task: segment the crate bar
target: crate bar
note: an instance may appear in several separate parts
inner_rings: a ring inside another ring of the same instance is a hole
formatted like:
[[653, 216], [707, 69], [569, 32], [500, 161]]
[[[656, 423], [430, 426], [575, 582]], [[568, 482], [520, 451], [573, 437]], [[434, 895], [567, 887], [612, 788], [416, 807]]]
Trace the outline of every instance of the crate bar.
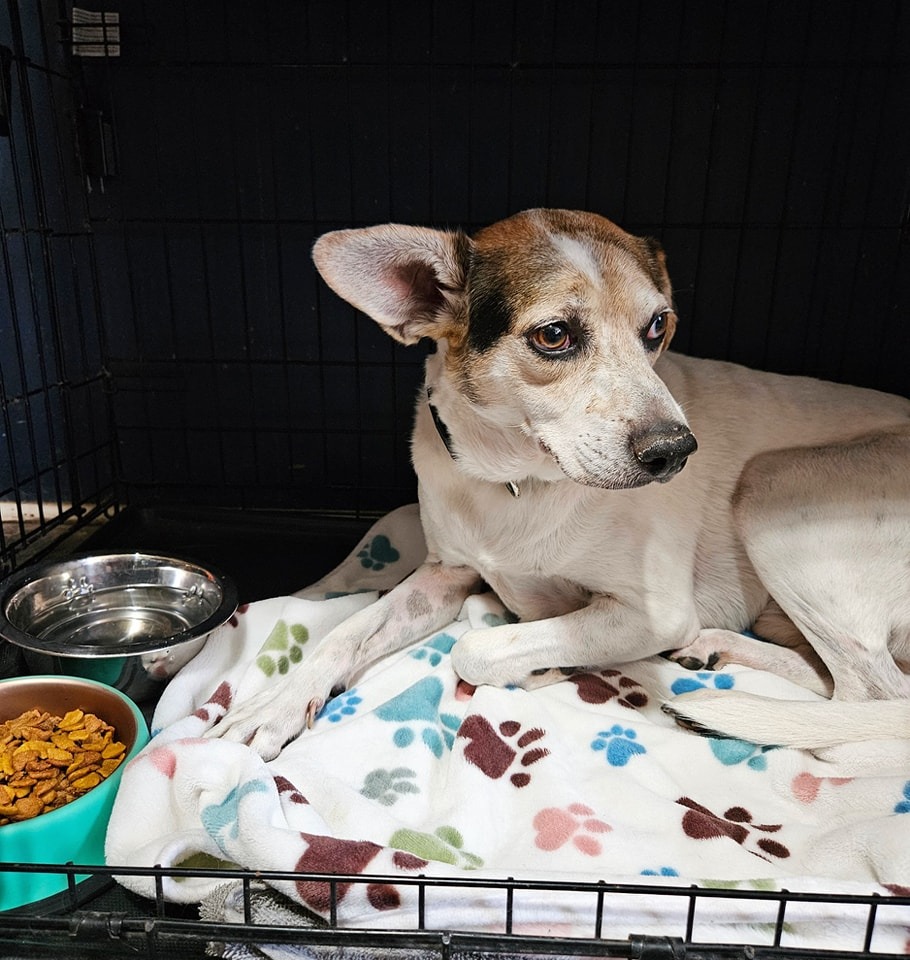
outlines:
[[[780, 946], [783, 932], [786, 907], [788, 900], [783, 897], [779, 904], [778, 912], [775, 925], [773, 943], [775, 947]], [[790, 894], [786, 889], [781, 889], [783, 894]]]
[[402, 886], [455, 887], [468, 888], [590, 892], [596, 894], [598, 890], [616, 894], [650, 895], [665, 894], [670, 896], [757, 901], [777, 901], [783, 898], [818, 903], [910, 906], [910, 895], [882, 897], [879, 893], [859, 894], [761, 890], [662, 885], [658, 884], [591, 881], [501, 879], [466, 876], [429, 877], [425, 875], [409, 876], [386, 874], [302, 872], [285, 870], [247, 870], [242, 868], [137, 866], [92, 864], [25, 863], [0, 861], [0, 872], [66, 874], [95, 873], [100, 875], [184, 879], [242, 879], [246, 876], [265, 881], [293, 881], [303, 879], [319, 882], [345, 884], [390, 884]]
[[151, 956], [158, 956], [157, 948], [173, 943], [195, 944], [213, 940], [232, 943], [259, 944], [284, 944], [333, 946], [340, 949], [359, 947], [437, 950], [442, 957], [469, 950], [488, 954], [532, 952], [536, 955], [608, 956], [633, 960], [701, 960], [712, 958], [723, 960], [816, 960], [823, 955], [826, 960], [855, 960], [859, 957], [873, 957], [877, 960], [901, 960], [905, 954], [861, 954], [851, 951], [756, 946], [743, 944], [684, 943], [679, 938], [631, 935], [627, 940], [594, 940], [586, 938], [544, 937], [456, 931], [367, 930], [256, 924], [251, 925], [205, 921], [130, 917], [122, 913], [80, 912], [70, 917], [0, 916], [0, 944], [7, 937], [22, 945], [23, 934], [34, 934], [39, 921], [43, 943], [55, 936], [66, 943], [119, 943], [133, 950], [145, 943]]

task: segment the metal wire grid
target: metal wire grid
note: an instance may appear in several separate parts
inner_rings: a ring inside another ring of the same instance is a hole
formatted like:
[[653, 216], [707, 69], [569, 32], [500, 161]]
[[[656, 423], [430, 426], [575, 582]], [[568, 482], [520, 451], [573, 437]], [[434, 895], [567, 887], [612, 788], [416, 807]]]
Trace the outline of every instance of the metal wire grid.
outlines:
[[[905, 955], [875, 949], [876, 924], [889, 909], [910, 906], [910, 895], [868, 896], [636, 884], [441, 878], [323, 874], [225, 869], [95, 867], [82, 865], [0, 865], [0, 871], [65, 874], [71, 903], [77, 904], [77, 876], [91, 873], [98, 877], [153, 877], [156, 891], [154, 901], [142, 901], [142, 908], [110, 911], [63, 909], [46, 916], [25, 908], [0, 914], [0, 939], [28, 945], [30, 935], [47, 949], [56, 939], [110, 956], [143, 951], [147, 957], [173, 957], [179, 948], [215, 942], [254, 945], [283, 944], [381, 948], [422, 951], [444, 958], [469, 953], [623, 957], [632, 960], [683, 960], [699, 958], [777, 958], [823, 957], [827, 960], [894, 960]], [[417, 908], [400, 929], [346, 928], [338, 919], [340, 892], [353, 884], [417, 888]], [[522, 894], [581, 894], [589, 897], [592, 909], [590, 934], [577, 937], [526, 935], [515, 929], [515, 911]], [[204, 921], [190, 917], [163, 898], [163, 879], [178, 880], [209, 878], [242, 883], [243, 922]], [[839, 905], [853, 909], [857, 930], [855, 944], [834, 951], [788, 947], [786, 925], [794, 904]], [[312, 916], [312, 926], [255, 923], [252, 902], [254, 884], [302, 883], [324, 884], [327, 918]], [[502, 893], [501, 928], [482, 932], [433, 929], [429, 911], [452, 891]], [[754, 937], [734, 944], [698, 942], [699, 910], [711, 901], [767, 903], [767, 920], [755, 926]], [[624, 906], [635, 898], [654, 898], [685, 903], [685, 919], [660, 935], [640, 935], [631, 930], [625, 939], [607, 939], [603, 932], [624, 916]]]
[[323, 230], [391, 220], [473, 228], [527, 205], [553, 204], [601, 210], [633, 229], [659, 234], [669, 249], [684, 323], [676, 345], [692, 352], [903, 391], [910, 334], [898, 318], [910, 276], [900, 234], [909, 135], [896, 124], [910, 73], [907, 19], [899, 3], [845, 4], [833, 18], [825, 4], [686, 2], [660, 13], [640, 2], [610, 12], [595, 2], [474, 3], [263, 3], [252, 18], [228, 4], [136, 1], [120, 4], [123, 45], [119, 60], [84, 67], [118, 134], [121, 173], [91, 199], [124, 482], [134, 499], [161, 498], [238, 505], [377, 511], [414, 497], [406, 445], [421, 357], [397, 347], [323, 288], [309, 264], [309, 244]]
[[[14, 525], [0, 534], [0, 564], [19, 563], [36, 539], [122, 502], [152, 499], [364, 512], [395, 505], [413, 493], [406, 453], [411, 397], [420, 376], [420, 357], [402, 351], [322, 290], [308, 263], [309, 244], [323, 230], [390, 219], [473, 228], [524, 206], [546, 204], [598, 209], [632, 229], [656, 233], [670, 250], [685, 327], [677, 344], [690, 351], [905, 391], [910, 329], [898, 320], [910, 294], [905, 213], [908, 130], [904, 112], [910, 67], [906, 8], [898, 2], [852, 3], [838, 29], [828, 5], [687, 0], [670, 8], [545, 0], [529, 3], [265, 2], [245, 19], [240, 6], [204, 1], [98, 3], [121, 11], [121, 57], [81, 65], [78, 88], [116, 132], [119, 173], [82, 179], [65, 113], [73, 87], [54, 32], [58, 6], [7, 1], [14, 129], [0, 148], [4, 284], [0, 284], [0, 404], [8, 477], [0, 471], [0, 500], [13, 504]], [[232, 936], [252, 942], [301, 941], [301, 929], [218, 928], [177, 917], [158, 899], [152, 916], [0, 916], [0, 935], [96, 939], [114, 955], [129, 940], [153, 956], [170, 955], [172, 945]], [[687, 926], [657, 943], [608, 942], [610, 955], [675, 959], [683, 955], [743, 955], [743, 947], [691, 944], [698, 901], [707, 896], [778, 902], [775, 935], [745, 955], [779, 956], [787, 898], [754, 890], [671, 893], [692, 898]], [[389, 943], [446, 952], [462, 949], [604, 952], [598, 935], [572, 943], [511, 938], [508, 903], [527, 883], [505, 884], [503, 933], [491, 941], [415, 928]], [[333, 928], [306, 932], [316, 942], [379, 944], [380, 935]], [[870, 909], [861, 955], [869, 955], [877, 911], [907, 899], [848, 899]], [[623, 896], [624, 890], [597, 885], [591, 897]]]
[[[413, 395], [420, 378], [421, 352], [402, 350], [326, 292], [309, 265], [309, 244], [323, 230], [389, 219], [472, 228], [530, 204], [598, 208], [633, 229], [659, 234], [669, 250], [683, 325], [676, 345], [690, 352], [905, 391], [910, 332], [900, 313], [910, 291], [905, 182], [910, 151], [904, 94], [910, 85], [910, 29], [906, 7], [895, 0], [840, 5], [688, 0], [660, 13], [643, 1], [605, 11], [595, 0], [476, 3], [267, 0], [252, 17], [240, 7], [203, 0], [101, 2], [117, 20], [118, 55], [72, 65], [66, 58], [69, 3], [9, 1], [4, 25], [12, 43], [15, 122], [3, 177], [4, 310], [2, 406], [8, 465], [0, 489], [12, 518], [0, 547], [7, 564], [52, 527], [128, 499], [375, 514], [415, 496], [406, 447]], [[71, 72], [81, 108], [107, 125], [101, 167], [77, 153], [71, 113]]]
[[5, 90], [9, 111], [6, 137], [0, 139], [0, 232], [3, 238], [0, 284], [0, 418], [0, 571], [8, 570], [36, 551], [48, 549], [54, 539], [105, 510], [114, 500], [114, 464], [97, 309], [97, 291], [91, 240], [71, 125], [74, 111], [66, 68], [55, 42], [56, 22], [51, 3], [20, 5], [10, 0], [0, 18], [0, 42], [6, 49], [9, 72]]

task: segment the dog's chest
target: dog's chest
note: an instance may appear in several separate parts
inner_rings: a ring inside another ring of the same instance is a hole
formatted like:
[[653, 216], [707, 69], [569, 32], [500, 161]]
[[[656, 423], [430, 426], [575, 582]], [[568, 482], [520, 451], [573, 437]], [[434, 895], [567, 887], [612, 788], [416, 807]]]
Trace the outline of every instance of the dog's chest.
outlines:
[[[506, 604], [524, 620], [564, 614], [588, 604], [592, 593], [603, 592], [605, 585], [622, 579], [622, 556], [628, 556], [635, 537], [629, 529], [613, 529], [613, 549], [604, 550], [604, 537], [610, 535], [611, 518], [591, 508], [589, 493], [573, 484], [542, 484], [526, 484], [519, 498], [513, 498], [503, 486], [473, 484], [470, 495], [421, 497], [422, 520], [435, 552], [447, 564], [466, 565], [478, 571]], [[628, 550], [622, 550], [622, 542], [627, 541]]]

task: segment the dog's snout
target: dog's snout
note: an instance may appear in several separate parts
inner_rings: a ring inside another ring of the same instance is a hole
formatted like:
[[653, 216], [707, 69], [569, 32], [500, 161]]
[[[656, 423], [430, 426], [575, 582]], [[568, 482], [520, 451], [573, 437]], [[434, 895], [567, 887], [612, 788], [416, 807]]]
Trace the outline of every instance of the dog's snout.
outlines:
[[631, 447], [636, 460], [652, 479], [660, 481], [669, 479], [682, 469], [689, 455], [697, 449], [697, 443], [694, 436], [685, 424], [661, 422], [654, 425], [642, 433], [632, 438]]

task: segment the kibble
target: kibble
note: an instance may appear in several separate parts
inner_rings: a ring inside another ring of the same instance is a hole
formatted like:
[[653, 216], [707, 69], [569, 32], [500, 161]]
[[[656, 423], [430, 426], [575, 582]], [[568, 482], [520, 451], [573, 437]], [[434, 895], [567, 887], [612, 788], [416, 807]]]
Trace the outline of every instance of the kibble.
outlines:
[[119, 766], [126, 753], [125, 744], [114, 739], [115, 729], [95, 715], [75, 709], [60, 717], [38, 709], [33, 709], [0, 724], [0, 826], [32, 818], [70, 802], [99, 784]]

